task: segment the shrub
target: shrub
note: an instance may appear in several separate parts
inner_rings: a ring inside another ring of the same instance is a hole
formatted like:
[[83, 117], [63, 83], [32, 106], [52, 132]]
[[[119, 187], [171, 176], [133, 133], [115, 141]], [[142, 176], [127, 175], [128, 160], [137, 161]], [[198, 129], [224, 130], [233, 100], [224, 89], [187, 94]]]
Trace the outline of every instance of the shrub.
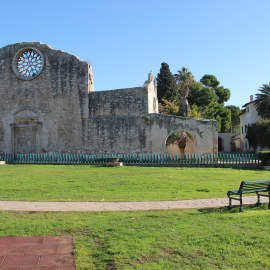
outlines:
[[268, 161], [270, 160], [270, 151], [260, 151], [259, 153], [259, 157], [261, 160], [263, 165], [268, 165], [267, 162]]
[[258, 145], [262, 148], [270, 148], [270, 139], [269, 141], [270, 135], [270, 119], [264, 119], [256, 123], [254, 123], [248, 126], [246, 137], [248, 139], [249, 143], [249, 145], [254, 147], [255, 149]]

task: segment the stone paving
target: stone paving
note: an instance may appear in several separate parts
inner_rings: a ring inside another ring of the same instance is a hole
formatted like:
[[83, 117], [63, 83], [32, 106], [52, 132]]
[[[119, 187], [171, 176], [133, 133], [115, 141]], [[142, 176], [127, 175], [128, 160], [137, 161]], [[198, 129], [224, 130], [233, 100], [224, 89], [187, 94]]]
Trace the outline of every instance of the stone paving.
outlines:
[[[121, 211], [144, 210], [173, 209], [189, 209], [204, 208], [223, 207], [228, 206], [228, 198], [213, 198], [211, 199], [181, 200], [182, 201], [161, 201], [139, 202], [71, 202], [35, 202], [13, 201], [0, 201], [0, 210], [9, 211]], [[257, 203], [257, 196], [247, 196], [243, 198], [243, 203], [248, 205]], [[261, 197], [261, 203], [267, 203], [269, 199], [265, 197]], [[240, 202], [233, 200], [232, 204], [237, 206]]]
[[10, 237], [0, 237], [0, 270], [70, 270], [74, 270], [76, 269], [73, 251], [73, 238], [69, 235], [64, 236], [51, 236], [29, 237], [18, 237], [14, 236]]

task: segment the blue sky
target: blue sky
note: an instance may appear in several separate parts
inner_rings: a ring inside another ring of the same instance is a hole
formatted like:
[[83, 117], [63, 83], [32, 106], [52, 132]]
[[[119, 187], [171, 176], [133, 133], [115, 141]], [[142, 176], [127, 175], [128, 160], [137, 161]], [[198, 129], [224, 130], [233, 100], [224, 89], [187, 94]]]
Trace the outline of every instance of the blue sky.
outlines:
[[175, 73], [184, 66], [190, 70], [198, 81], [205, 74], [214, 74], [222, 85], [231, 90], [231, 98], [226, 105], [235, 105], [240, 107], [249, 101], [249, 95], [258, 93], [258, 89], [262, 84], [270, 82], [270, 23], [269, 19], [270, 7], [270, 0], [191, 0], [187, 1], [177, 0], [81, 0], [12, 1], [0, 0], [1, 19], [0, 38], [0, 48], [10, 44], [27, 41], [33, 41], [45, 43], [58, 50], [62, 50], [77, 56], [92, 63], [96, 91], [109, 90], [139, 86], [143, 84], [151, 70], [156, 77], [162, 62], [168, 63], [172, 72]]

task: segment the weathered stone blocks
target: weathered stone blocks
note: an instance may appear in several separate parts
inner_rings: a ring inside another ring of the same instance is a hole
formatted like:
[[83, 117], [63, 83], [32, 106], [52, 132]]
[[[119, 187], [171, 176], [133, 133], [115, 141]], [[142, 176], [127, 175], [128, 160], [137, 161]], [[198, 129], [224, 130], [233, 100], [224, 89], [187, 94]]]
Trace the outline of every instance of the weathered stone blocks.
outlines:
[[107, 91], [94, 92], [94, 84], [92, 68], [88, 63], [71, 54], [54, 49], [47, 45], [36, 42], [27, 42], [9, 45], [0, 49], [0, 153], [49, 153], [128, 154], [153, 153], [166, 153], [166, 139], [173, 131], [184, 129], [194, 136], [196, 153], [217, 153], [217, 122], [210, 120], [202, 121], [180, 117], [168, 116], [158, 114], [157, 92], [155, 80], [152, 73], [148, 75], [148, 80], [140, 87]]

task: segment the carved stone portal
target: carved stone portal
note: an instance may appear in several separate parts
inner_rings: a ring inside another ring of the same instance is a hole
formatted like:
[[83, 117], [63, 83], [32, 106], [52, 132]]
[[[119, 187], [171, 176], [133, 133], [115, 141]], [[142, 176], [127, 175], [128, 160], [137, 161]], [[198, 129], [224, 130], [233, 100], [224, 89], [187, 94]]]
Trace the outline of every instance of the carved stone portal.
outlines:
[[39, 113], [31, 108], [25, 107], [14, 113], [14, 122], [11, 126], [12, 130], [12, 139], [13, 151], [15, 154], [34, 153], [40, 153], [41, 151], [40, 146], [41, 140], [40, 136], [41, 124], [39, 121]]

